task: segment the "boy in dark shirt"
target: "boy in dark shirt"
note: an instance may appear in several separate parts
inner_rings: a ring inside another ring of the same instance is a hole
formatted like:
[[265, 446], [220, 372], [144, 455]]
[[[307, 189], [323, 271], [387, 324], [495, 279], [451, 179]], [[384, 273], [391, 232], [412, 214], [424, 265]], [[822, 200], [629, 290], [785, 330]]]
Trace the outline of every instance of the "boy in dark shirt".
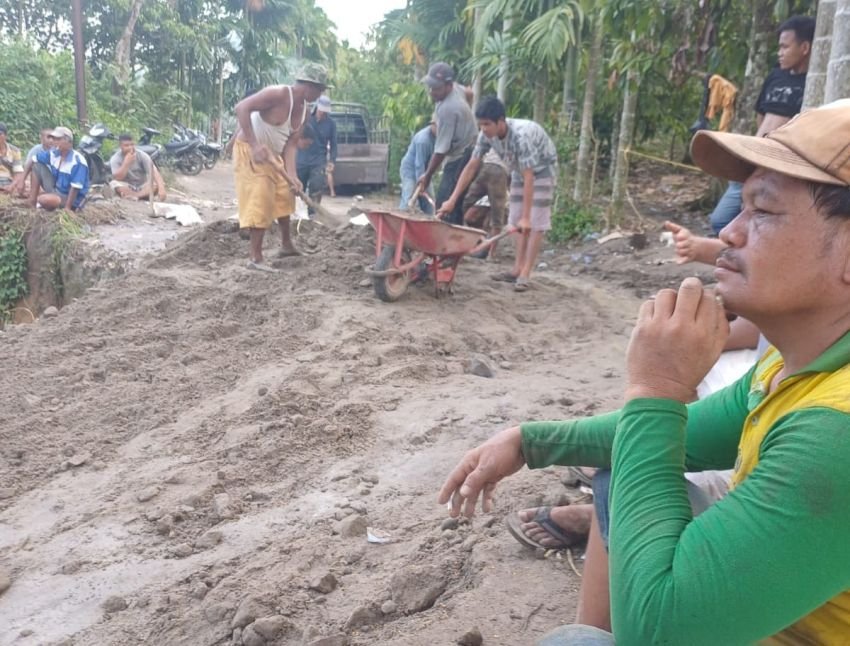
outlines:
[[[815, 27], [815, 19], [807, 16], [793, 16], [781, 24], [778, 30], [779, 35], [778, 56], [779, 66], [770, 73], [764, 83], [756, 104], [758, 130], [756, 136], [765, 136], [788, 121], [801, 110], [807, 73]], [[710, 221], [715, 235], [741, 211], [741, 183], [731, 182], [710, 216]]]

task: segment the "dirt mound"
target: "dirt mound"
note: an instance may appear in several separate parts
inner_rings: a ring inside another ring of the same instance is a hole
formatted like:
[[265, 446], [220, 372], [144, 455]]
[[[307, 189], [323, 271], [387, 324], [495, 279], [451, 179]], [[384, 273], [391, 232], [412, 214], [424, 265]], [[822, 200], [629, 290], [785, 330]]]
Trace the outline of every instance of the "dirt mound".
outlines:
[[[462, 525], [449, 521], [434, 500], [441, 480], [465, 449], [500, 429], [524, 419], [582, 415], [618, 404], [622, 356], [636, 303], [629, 292], [568, 275], [577, 267], [566, 252], [543, 259], [550, 265], [524, 295], [488, 278], [509, 263], [463, 262], [454, 297], [436, 300], [430, 287], [414, 288], [397, 304], [381, 303], [364, 283], [363, 267], [372, 262], [375, 242], [368, 228], [334, 232], [304, 224], [296, 242], [308, 254], [274, 261], [280, 275], [246, 270], [247, 245], [225, 222], [199, 228], [125, 276], [98, 285], [53, 317], [0, 332], [0, 399], [0, 567], [12, 575], [0, 607], [0, 642], [22, 644], [446, 644], [477, 627], [488, 644], [527, 643], [569, 618], [578, 580], [562, 562], [535, 559], [502, 530], [501, 519], [508, 510], [565, 497], [555, 471], [520, 474], [503, 488], [496, 513]], [[472, 357], [487, 363], [492, 379], [466, 373]], [[367, 526], [371, 533], [390, 542], [368, 543]]]

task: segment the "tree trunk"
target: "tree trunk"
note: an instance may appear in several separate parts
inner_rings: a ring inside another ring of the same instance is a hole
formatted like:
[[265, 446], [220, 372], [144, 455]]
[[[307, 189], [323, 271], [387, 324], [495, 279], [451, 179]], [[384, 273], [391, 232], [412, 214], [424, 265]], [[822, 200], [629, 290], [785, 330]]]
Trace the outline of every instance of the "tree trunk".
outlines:
[[831, 51], [824, 93], [824, 103], [828, 103], [844, 97], [850, 96], [850, 0], [836, 0]]
[[763, 83], [769, 72], [769, 61], [768, 56], [776, 37], [773, 13], [775, 0], [753, 0], [753, 12], [749, 42], [749, 52], [744, 81], [737, 99], [737, 111], [732, 130], [737, 133], [744, 134], [753, 134], [756, 126], [756, 116], [755, 105]]
[[131, 75], [130, 56], [132, 49], [132, 39], [134, 31], [144, 0], [133, 0], [130, 10], [127, 24], [116, 46], [115, 53], [115, 65], [117, 70], [113, 85], [113, 94], [120, 94], [121, 88], [125, 87], [129, 81]]
[[617, 154], [616, 168], [613, 180], [612, 196], [609, 211], [608, 223], [611, 228], [619, 226], [622, 216], [623, 206], [626, 195], [629, 171], [629, 162], [627, 152], [631, 146], [634, 130], [640, 78], [636, 71], [630, 70], [626, 80]]
[[568, 49], [565, 63], [564, 72], [562, 100], [561, 113], [559, 117], [559, 126], [563, 131], [572, 132], [577, 108], [576, 89], [578, 66], [578, 46], [573, 46]]
[[832, 42], [833, 26], [836, 8], [836, 0], [821, 0], [818, 4], [815, 37], [812, 45], [812, 49], [806, 81], [803, 110], [821, 105], [823, 101]]
[[[473, 93], [473, 103], [477, 104], [481, 97], [483, 88], [483, 75], [480, 67], [476, 67], [474, 75], [472, 87]], [[478, 7], [474, 10], [473, 25], [473, 33], [475, 33], [480, 22], [481, 9]], [[477, 57], [481, 49], [481, 44], [475, 41], [474, 48], [474, 55]]]
[[574, 200], [578, 202], [584, 202], [588, 199], [591, 155], [593, 128], [593, 118], [597, 80], [601, 62], [604, 27], [602, 12], [600, 11], [594, 20], [592, 40], [589, 56], [585, 86], [579, 147], [576, 165], [575, 185], [573, 195]]
[[[505, 103], [507, 102], [507, 89], [510, 66], [510, 59], [508, 54], [504, 54], [501, 59], [499, 70], [499, 75], [497, 91], [497, 95], [500, 100]], [[513, 17], [505, 17], [503, 23], [503, 34], [504, 38], [508, 38], [512, 27]]]
[[546, 70], [537, 75], [534, 88], [533, 119], [537, 123], [542, 125], [545, 119], [546, 109], [547, 88], [549, 75], [548, 70]]

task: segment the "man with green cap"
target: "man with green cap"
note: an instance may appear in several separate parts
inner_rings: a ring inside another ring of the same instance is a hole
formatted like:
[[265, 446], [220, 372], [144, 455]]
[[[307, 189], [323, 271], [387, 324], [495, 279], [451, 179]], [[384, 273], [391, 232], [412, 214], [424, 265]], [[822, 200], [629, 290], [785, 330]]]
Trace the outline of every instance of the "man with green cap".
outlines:
[[293, 85], [273, 85], [245, 98], [236, 105], [235, 112], [240, 128], [233, 150], [240, 227], [250, 230], [250, 258], [247, 268], [269, 272], [277, 271], [263, 262], [262, 248], [265, 231], [277, 219], [281, 232], [280, 256], [299, 255], [292, 242], [290, 234], [290, 217], [295, 208], [295, 194], [304, 190], [296, 171], [297, 144], [307, 116], [307, 104], [316, 101], [329, 86], [327, 70], [318, 63], [306, 62]]

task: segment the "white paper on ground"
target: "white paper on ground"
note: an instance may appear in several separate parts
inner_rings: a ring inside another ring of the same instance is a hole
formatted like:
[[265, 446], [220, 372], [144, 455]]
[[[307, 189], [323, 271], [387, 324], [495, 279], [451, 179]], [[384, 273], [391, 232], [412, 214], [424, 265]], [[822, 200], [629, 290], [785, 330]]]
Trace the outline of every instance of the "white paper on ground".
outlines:
[[369, 221], [366, 215], [362, 213], [352, 218], [348, 221], [352, 224], [358, 226], [364, 226], [369, 224]]
[[155, 203], [154, 206], [156, 214], [167, 219], [173, 219], [179, 224], [183, 226], [189, 226], [203, 223], [202, 219], [195, 208], [189, 205], [183, 204], [161, 203]]

